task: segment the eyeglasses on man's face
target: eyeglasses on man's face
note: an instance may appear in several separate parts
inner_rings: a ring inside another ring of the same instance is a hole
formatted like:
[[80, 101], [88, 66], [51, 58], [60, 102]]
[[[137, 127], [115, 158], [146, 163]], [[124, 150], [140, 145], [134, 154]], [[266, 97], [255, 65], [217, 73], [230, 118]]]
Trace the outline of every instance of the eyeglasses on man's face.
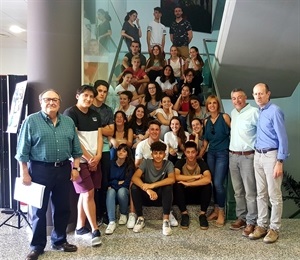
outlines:
[[57, 103], [61, 100], [58, 98], [42, 98], [43, 101], [48, 104], [49, 103], [52, 101], [53, 103]]

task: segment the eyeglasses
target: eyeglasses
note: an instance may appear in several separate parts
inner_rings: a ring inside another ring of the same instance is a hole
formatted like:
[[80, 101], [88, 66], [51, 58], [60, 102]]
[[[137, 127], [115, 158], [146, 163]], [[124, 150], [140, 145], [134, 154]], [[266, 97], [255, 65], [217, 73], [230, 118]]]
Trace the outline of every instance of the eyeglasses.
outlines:
[[153, 90], [157, 88], [154, 87], [149, 87], [148, 90]]
[[214, 135], [215, 135], [215, 131], [214, 124], [212, 124], [211, 127], [211, 134]]
[[58, 98], [42, 98], [42, 100], [46, 103], [50, 103], [52, 100], [53, 103], [57, 103], [61, 100]]

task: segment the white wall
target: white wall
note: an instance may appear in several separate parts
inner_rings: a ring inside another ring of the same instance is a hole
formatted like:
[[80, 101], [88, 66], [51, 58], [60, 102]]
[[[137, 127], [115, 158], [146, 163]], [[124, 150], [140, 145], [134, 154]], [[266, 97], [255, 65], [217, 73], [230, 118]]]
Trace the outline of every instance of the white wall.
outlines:
[[26, 48], [22, 49], [8, 48], [0, 48], [0, 74], [3, 75], [9, 75], [7, 74], [14, 75], [27, 75], [27, 50]]

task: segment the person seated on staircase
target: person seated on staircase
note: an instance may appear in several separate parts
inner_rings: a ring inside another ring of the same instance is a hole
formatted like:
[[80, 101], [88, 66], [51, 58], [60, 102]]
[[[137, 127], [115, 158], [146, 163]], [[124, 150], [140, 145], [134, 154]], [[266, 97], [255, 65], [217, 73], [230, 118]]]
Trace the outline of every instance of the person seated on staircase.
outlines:
[[193, 132], [192, 126], [191, 125], [191, 121], [195, 118], [197, 118], [201, 120], [202, 122], [207, 116], [208, 118], [208, 115], [204, 106], [201, 106], [201, 101], [197, 96], [193, 95], [191, 95], [189, 101], [189, 111], [186, 118], [187, 130], [190, 134]]
[[142, 104], [145, 105], [145, 106], [147, 110], [149, 119], [151, 119], [153, 120], [156, 114], [156, 110], [161, 106], [161, 101], [163, 94], [162, 90], [158, 83], [156, 82], [149, 82], [145, 91], [145, 96], [143, 99]]
[[175, 177], [176, 181], [174, 185], [174, 199], [175, 203], [179, 208], [181, 212], [181, 220], [180, 224], [183, 229], [189, 228], [190, 218], [187, 209], [187, 204], [200, 204], [199, 219], [200, 228], [204, 230], [208, 229], [208, 222], [206, 216], [206, 212], [210, 202], [211, 198], [212, 191], [211, 180], [211, 174], [207, 165], [203, 160], [197, 158], [198, 153], [197, 144], [193, 141], [188, 141], [184, 144], [185, 148], [184, 155], [185, 153], [185, 158], [178, 161], [175, 165]]
[[132, 67], [129, 67], [123, 72], [128, 71], [132, 72], [133, 78], [132, 76], [131, 83], [134, 87], [135, 87], [138, 94], [144, 94], [147, 83], [150, 81], [149, 78], [145, 72], [140, 66], [141, 64], [140, 57], [137, 55], [132, 57]]
[[169, 126], [170, 131], [166, 132], [164, 136], [164, 141], [168, 147], [169, 153], [168, 160], [170, 160], [175, 166], [175, 164], [178, 160], [182, 158], [184, 149], [184, 145], [187, 140], [189, 140], [189, 136], [188, 132], [184, 131], [184, 130], [181, 124], [179, 117], [175, 116], [171, 118]]
[[151, 51], [149, 59], [147, 61], [145, 71], [147, 74], [150, 80], [151, 81], [155, 81], [156, 78], [160, 76], [164, 66], [166, 65], [166, 60], [165, 62], [164, 56], [159, 45], [154, 45]]
[[114, 159], [116, 155], [116, 151], [120, 144], [125, 144], [131, 148], [133, 141], [133, 132], [131, 128], [129, 128], [128, 124], [128, 120], [125, 113], [122, 111], [117, 111], [114, 116], [114, 130], [113, 135], [108, 137], [109, 142], [111, 147], [110, 150], [110, 159], [112, 160]]
[[129, 187], [134, 170], [134, 163], [133, 156], [131, 150], [127, 145], [123, 143], [118, 146], [115, 159], [111, 160], [109, 180], [107, 194], [106, 203], [109, 221], [109, 223], [105, 231], [107, 235], [113, 234], [116, 228], [116, 201], [119, 205], [120, 217], [118, 223], [120, 225], [124, 225], [127, 223], [127, 219], [129, 199]]
[[188, 85], [184, 85], [181, 90], [180, 94], [173, 107], [174, 110], [178, 112], [181, 123], [185, 131], [187, 131], [187, 127], [186, 118], [188, 114], [189, 110], [190, 102], [190, 97], [191, 91], [190, 93], [190, 88]]
[[119, 81], [119, 85], [117, 85], [115, 89], [115, 93], [118, 95], [124, 91], [131, 91], [133, 95], [132, 100], [132, 105], [135, 106], [141, 103], [142, 99], [144, 98], [144, 94], [140, 95], [138, 95], [135, 88], [131, 83], [133, 76], [132, 72], [128, 71], [124, 71]]
[[146, 64], [146, 57], [142, 54], [140, 52], [140, 43], [137, 41], [132, 41], [130, 47], [130, 49], [131, 51], [125, 54], [125, 55], [122, 62], [122, 70], [124, 70], [130, 67], [132, 67], [132, 57], [138, 55], [140, 58], [141, 63], [141, 67], [144, 71]]
[[114, 112], [115, 113], [118, 111], [122, 111], [125, 113], [128, 120], [129, 121], [135, 109], [135, 106], [131, 105], [131, 100], [132, 102], [133, 95], [131, 91], [124, 91], [119, 94], [119, 106], [117, 107], [116, 108]]
[[[157, 120], [153, 120], [148, 122], [148, 131], [149, 137], [138, 144], [135, 153], [135, 165], [137, 169], [141, 164], [143, 160], [148, 159], [152, 159], [153, 157], [152, 158], [151, 144], [158, 141], [163, 142], [160, 138], [161, 128], [161, 123]], [[128, 228], [133, 228], [134, 225], [136, 220], [136, 214], [133, 212], [135, 211], [133, 205], [131, 205], [131, 210], [129, 215], [129, 219], [127, 225]], [[169, 215], [169, 218], [171, 226], [174, 227], [178, 226], [178, 222], [173, 214], [172, 209]], [[169, 152], [167, 147], [166, 145], [165, 158], [163, 159], [167, 160]]]
[[169, 216], [173, 200], [173, 185], [175, 181], [173, 164], [169, 161], [165, 159], [167, 146], [163, 143], [158, 141], [151, 144], [151, 151], [153, 159], [144, 159], [139, 167], [135, 172], [132, 178], [131, 194], [134, 206], [138, 217], [136, 223], [133, 228], [133, 232], [140, 233], [145, 225], [145, 220], [143, 214], [143, 205], [162, 206], [163, 208], [163, 224], [162, 229], [163, 235], [170, 236], [172, 232]]

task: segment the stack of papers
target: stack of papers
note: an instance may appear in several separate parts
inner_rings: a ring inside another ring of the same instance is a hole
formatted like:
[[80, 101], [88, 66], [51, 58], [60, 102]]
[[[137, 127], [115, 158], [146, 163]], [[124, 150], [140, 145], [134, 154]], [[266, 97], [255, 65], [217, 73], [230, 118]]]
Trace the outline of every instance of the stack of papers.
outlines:
[[31, 181], [31, 185], [27, 186], [23, 184], [21, 178], [17, 176], [15, 184], [14, 197], [15, 200], [22, 202], [35, 207], [40, 208], [42, 207], [44, 194], [45, 187], [46, 186], [32, 182]]

